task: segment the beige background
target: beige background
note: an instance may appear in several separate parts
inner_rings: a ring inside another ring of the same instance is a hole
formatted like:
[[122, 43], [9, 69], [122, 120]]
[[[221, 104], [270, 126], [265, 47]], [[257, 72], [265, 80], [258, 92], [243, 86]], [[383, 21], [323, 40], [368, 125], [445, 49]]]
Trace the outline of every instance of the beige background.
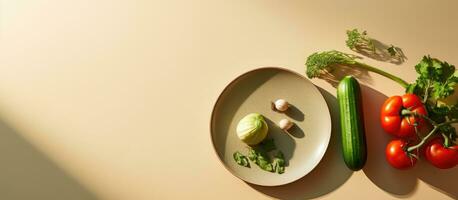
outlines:
[[[415, 77], [413, 66], [426, 53], [458, 65], [458, 22], [457, 1], [306, 1], [242, 0], [238, 1], [200, 0], [193, 1], [89, 0], [70, 1], [60, 0], [0, 0], [0, 199], [233, 199], [306, 198], [341, 199], [360, 198], [383, 199], [409, 198], [416, 199], [457, 199], [457, 192], [458, 168], [444, 171], [437, 170], [424, 163], [419, 163], [414, 170], [399, 172], [388, 167], [383, 159], [383, 149], [388, 139], [380, 130], [378, 122], [378, 108], [387, 96], [402, 93], [402, 89], [392, 81], [370, 73], [358, 76], [364, 83], [363, 92], [369, 150], [368, 162], [364, 170], [352, 174], [343, 166], [338, 149], [333, 145], [318, 168], [300, 181], [283, 187], [269, 188], [251, 186], [234, 177], [222, 166], [212, 148], [209, 135], [209, 121], [212, 107], [222, 89], [237, 75], [260, 66], [282, 66], [304, 74], [305, 57], [314, 51], [334, 49], [349, 52], [344, 43], [346, 29], [356, 27], [368, 30], [373, 37], [385, 43], [401, 46], [409, 59], [403, 65], [397, 65], [365, 58], [365, 62], [379, 66], [412, 82]], [[313, 80], [326, 97], [335, 118], [335, 89], [324, 80]]]

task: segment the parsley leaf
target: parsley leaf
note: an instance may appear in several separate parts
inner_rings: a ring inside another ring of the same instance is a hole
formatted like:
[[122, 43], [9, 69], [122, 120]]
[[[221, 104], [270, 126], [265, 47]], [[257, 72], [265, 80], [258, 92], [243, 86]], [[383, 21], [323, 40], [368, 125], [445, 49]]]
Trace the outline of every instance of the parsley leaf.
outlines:
[[451, 65], [446, 62], [443, 62], [435, 58], [431, 58], [430, 56], [424, 56], [420, 63], [415, 66], [415, 69], [419, 76], [416, 81], [412, 84], [408, 86], [406, 92], [415, 94], [424, 99], [424, 103], [429, 100], [434, 103], [439, 99], [445, 98], [453, 94], [456, 85], [458, 81], [458, 76], [455, 75], [455, 66]]
[[443, 126], [442, 125], [439, 129], [440, 132], [444, 134], [452, 140], [450, 141], [455, 141], [455, 140], [457, 137], [456, 129], [451, 125], [449, 124], [450, 125]]
[[449, 113], [450, 112], [450, 108], [448, 106], [442, 105], [440, 106], [426, 106], [429, 116], [432, 120], [438, 123], [441, 123], [446, 121], [446, 117]]
[[456, 103], [452, 106], [450, 108], [448, 113], [447, 114], [448, 118], [451, 120], [453, 120], [458, 119], [458, 102]]
[[[415, 82], [407, 87], [406, 92], [415, 94], [421, 98], [427, 109], [429, 118], [430, 118], [437, 123], [442, 123], [451, 120], [458, 119], [458, 102], [453, 105], [449, 105], [440, 103], [440, 100], [448, 97], [454, 93], [454, 90], [458, 81], [458, 77], [455, 71], [455, 66], [435, 58], [431, 58], [430, 56], [424, 56], [420, 62], [414, 67], [419, 76]], [[453, 141], [457, 137], [455, 128], [451, 125], [447, 125], [440, 128], [440, 132], [446, 135]]]

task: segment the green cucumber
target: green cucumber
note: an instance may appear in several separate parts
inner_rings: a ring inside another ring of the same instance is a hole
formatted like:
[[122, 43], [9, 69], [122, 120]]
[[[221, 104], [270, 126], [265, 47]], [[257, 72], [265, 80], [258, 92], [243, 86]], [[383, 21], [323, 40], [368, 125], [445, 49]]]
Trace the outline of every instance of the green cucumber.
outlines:
[[339, 103], [340, 117], [341, 131], [342, 151], [344, 160], [348, 168], [354, 171], [362, 169], [366, 162], [367, 156], [367, 149], [365, 137], [364, 119], [362, 109], [361, 90], [358, 82], [353, 76], [345, 76], [340, 82], [337, 89], [337, 98]]

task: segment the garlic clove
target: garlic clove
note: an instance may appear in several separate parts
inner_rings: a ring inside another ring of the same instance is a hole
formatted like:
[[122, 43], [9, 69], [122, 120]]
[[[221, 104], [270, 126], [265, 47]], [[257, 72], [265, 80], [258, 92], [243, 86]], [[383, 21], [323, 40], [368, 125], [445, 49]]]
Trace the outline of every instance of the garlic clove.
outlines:
[[273, 103], [274, 105], [275, 110], [282, 112], [286, 111], [289, 107], [289, 103], [286, 100], [282, 99], [278, 99]]
[[281, 119], [279, 122], [279, 126], [282, 130], [287, 131], [295, 124], [293, 122], [287, 119]]

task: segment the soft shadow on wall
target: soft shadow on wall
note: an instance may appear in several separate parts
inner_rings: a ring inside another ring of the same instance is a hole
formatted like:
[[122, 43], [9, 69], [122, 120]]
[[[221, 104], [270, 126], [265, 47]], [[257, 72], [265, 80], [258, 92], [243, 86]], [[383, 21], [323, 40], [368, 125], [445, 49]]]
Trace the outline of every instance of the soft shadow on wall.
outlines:
[[89, 191], [47, 157], [12, 128], [8, 126], [5, 122], [0, 119], [0, 199], [11, 200], [94, 200], [98, 199], [94, 194]]

